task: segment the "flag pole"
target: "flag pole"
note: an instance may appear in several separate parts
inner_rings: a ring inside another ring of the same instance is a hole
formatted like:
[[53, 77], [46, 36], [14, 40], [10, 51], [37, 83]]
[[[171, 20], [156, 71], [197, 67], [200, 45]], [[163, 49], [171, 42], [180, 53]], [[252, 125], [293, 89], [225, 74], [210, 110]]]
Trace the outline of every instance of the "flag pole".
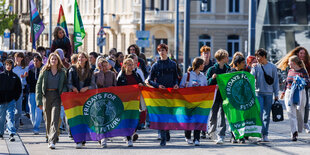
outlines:
[[52, 43], [52, 0], [50, 0], [50, 4], [49, 11], [50, 9], [49, 15], [50, 13], [49, 17], [50, 15], [49, 24], [49, 46], [51, 49]]

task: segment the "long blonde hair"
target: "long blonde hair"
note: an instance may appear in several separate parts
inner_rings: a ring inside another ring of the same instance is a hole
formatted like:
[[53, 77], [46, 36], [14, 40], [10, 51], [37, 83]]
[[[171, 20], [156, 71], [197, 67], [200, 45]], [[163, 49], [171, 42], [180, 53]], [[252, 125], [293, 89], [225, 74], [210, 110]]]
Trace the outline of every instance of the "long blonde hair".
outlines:
[[57, 69], [58, 71], [62, 69], [63, 67], [64, 69], [64, 67], [60, 58], [58, 54], [56, 53], [51, 53], [48, 58], [47, 64], [43, 66], [42, 70], [41, 71], [42, 73], [47, 70], [50, 70], [51, 68], [51, 63], [50, 62], [52, 57], [55, 56], [56, 56], [56, 57], [58, 61], [57, 65]]
[[304, 50], [306, 55], [305, 58], [304, 63], [305, 67], [306, 65], [309, 66], [310, 66], [310, 57], [308, 52], [304, 47], [298, 46], [300, 47], [297, 47], [291, 51], [284, 57], [277, 62], [276, 64], [279, 69], [284, 70], [288, 67], [288, 63], [290, 58], [291, 57], [295, 55], [298, 56], [298, 53], [302, 50]]
[[292, 61], [293, 62], [300, 67], [306, 69], [304, 62], [300, 59], [299, 58], [297, 55], [294, 55], [290, 57], [288, 61]]
[[[76, 65], [78, 76], [80, 81], [84, 81], [86, 79], [91, 76], [91, 71], [90, 66], [89, 59], [87, 54], [83, 52], [81, 52], [77, 55], [79, 56], [82, 55], [88, 60], [85, 63], [85, 65], [83, 69], [81, 65], [78, 61], [78, 63]], [[84, 73], [82, 73], [82, 71], [84, 68]]]

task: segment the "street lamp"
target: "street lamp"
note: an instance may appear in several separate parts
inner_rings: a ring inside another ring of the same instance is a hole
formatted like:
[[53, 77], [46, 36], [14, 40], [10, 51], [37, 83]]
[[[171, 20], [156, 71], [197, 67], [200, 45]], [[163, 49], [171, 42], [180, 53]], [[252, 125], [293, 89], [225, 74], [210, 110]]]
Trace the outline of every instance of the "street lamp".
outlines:
[[201, 1], [204, 6], [207, 6], [207, 0], [185, 0], [185, 9], [184, 24], [184, 36], [183, 57], [183, 64], [184, 62], [183, 68], [183, 72], [185, 73], [190, 64], [189, 59], [189, 50], [190, 32], [190, 2], [193, 1]]

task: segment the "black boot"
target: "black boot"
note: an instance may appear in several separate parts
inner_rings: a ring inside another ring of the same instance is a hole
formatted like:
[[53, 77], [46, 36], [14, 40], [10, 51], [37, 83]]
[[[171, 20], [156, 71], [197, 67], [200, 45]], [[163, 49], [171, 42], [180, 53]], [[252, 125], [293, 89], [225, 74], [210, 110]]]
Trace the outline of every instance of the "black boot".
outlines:
[[167, 136], [166, 138], [167, 134], [166, 136], [166, 131], [164, 130], [159, 131], [161, 132], [161, 140], [160, 144], [161, 146], [165, 146], [166, 144], [166, 140]]

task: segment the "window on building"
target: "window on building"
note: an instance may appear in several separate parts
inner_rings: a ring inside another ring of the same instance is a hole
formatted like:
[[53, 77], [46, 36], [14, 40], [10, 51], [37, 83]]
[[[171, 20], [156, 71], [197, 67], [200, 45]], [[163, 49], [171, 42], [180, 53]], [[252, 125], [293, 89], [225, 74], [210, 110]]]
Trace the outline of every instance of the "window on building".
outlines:
[[203, 1], [200, 1], [200, 12], [204, 13], [208, 13], [211, 12], [211, 6], [212, 2], [211, 4], [212, 0], [204, 0], [208, 3], [206, 4], [204, 4]]
[[240, 7], [240, 0], [229, 0], [229, 13], [239, 13]]
[[[198, 56], [200, 56], [200, 48], [203, 46], [208, 46], [212, 49], [211, 43], [212, 41], [210, 36], [205, 34], [199, 36], [199, 40], [198, 43], [199, 41], [198, 46], [199, 44], [198, 52]], [[212, 51], [211, 52], [212, 54]]]
[[239, 37], [238, 35], [229, 35], [227, 39], [227, 50], [229, 54], [229, 57], [232, 57], [233, 56], [235, 52], [239, 51], [240, 42]]
[[150, 4], [147, 6], [149, 6], [149, 10], [154, 10], [155, 8], [155, 0], [150, 0]]
[[160, 7], [161, 5], [161, 9], [160, 10], [168, 11], [169, 9], [169, 0], [160, 0], [161, 4]]

